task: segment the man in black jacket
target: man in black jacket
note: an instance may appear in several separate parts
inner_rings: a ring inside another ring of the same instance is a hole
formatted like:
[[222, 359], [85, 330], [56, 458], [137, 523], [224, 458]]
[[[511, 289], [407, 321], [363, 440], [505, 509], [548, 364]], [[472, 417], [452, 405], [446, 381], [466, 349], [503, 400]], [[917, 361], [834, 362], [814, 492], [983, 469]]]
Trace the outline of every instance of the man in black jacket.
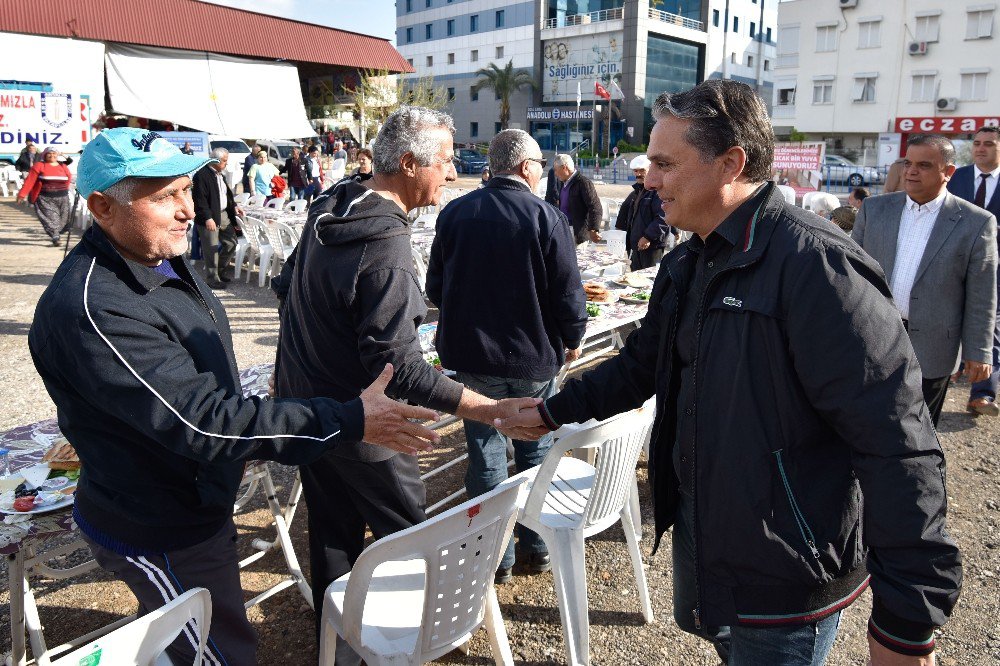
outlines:
[[291, 199], [304, 199], [306, 195], [306, 189], [309, 184], [309, 175], [306, 162], [301, 155], [301, 151], [298, 147], [292, 148], [291, 156], [287, 158], [284, 165], [280, 168], [280, 172], [286, 174], [288, 185], [291, 191]]
[[590, 241], [597, 242], [601, 240], [599, 231], [603, 218], [603, 209], [595, 187], [591, 180], [575, 169], [573, 158], [567, 154], [558, 154], [554, 159], [554, 170], [556, 177], [562, 184], [559, 190], [559, 199], [556, 205], [567, 217], [573, 229], [576, 242], [580, 244]]
[[[454, 124], [448, 115], [418, 107], [402, 107], [387, 119], [375, 141], [373, 178], [367, 180], [345, 179], [315, 200], [299, 245], [282, 313], [276, 372], [276, 390], [281, 397], [351, 396], [367, 385], [383, 365], [391, 363], [396, 370], [387, 394], [489, 424], [498, 415], [515, 413], [518, 407], [537, 403], [532, 399], [497, 401], [481, 396], [440, 373], [423, 359], [416, 330], [428, 312], [414, 270], [407, 210], [439, 203], [446, 184], [457, 179], [452, 160]], [[379, 538], [424, 520], [424, 489], [415, 455], [400, 455], [358, 442], [301, 467], [301, 477], [309, 513], [311, 579], [318, 629], [324, 592], [329, 583], [348, 572], [363, 549], [366, 525]], [[336, 662], [342, 665], [359, 664], [360, 658], [344, 641], [338, 641]]]
[[[444, 366], [457, 372], [457, 380], [491, 398], [549, 397], [555, 389], [555, 378], [561, 366], [578, 358], [587, 320], [584, 295], [571, 232], [564, 215], [532, 194], [540, 181], [544, 164], [538, 144], [523, 130], [509, 129], [496, 134], [487, 152], [493, 177], [481, 188], [450, 203], [439, 215], [427, 273], [427, 296], [440, 310], [436, 347]], [[507, 440], [492, 426], [467, 419], [464, 424], [469, 457], [465, 481], [469, 497], [485, 494], [507, 478]], [[520, 573], [538, 573], [550, 569], [546, 545], [536, 533], [519, 526], [517, 556]], [[518, 472], [539, 465], [551, 447], [551, 436], [537, 441], [513, 441]], [[498, 583], [509, 581], [515, 559], [514, 543], [510, 541], [495, 578]]]
[[225, 148], [217, 148], [212, 151], [213, 161], [200, 169], [193, 177], [193, 198], [195, 214], [195, 224], [204, 257], [207, 284], [213, 289], [221, 289], [231, 280], [234, 270], [230, 265], [237, 247], [237, 215], [242, 215], [242, 211], [235, 203], [233, 194], [226, 181], [224, 173], [230, 155]]
[[658, 191], [668, 222], [696, 235], [662, 262], [652, 293], [648, 314], [617, 355], [536, 408], [499, 424], [514, 437], [538, 436], [561, 423], [600, 419], [637, 407], [655, 392], [657, 411], [650, 447], [650, 481], [653, 488], [656, 542], [673, 525], [674, 618], [682, 629], [712, 640], [722, 659], [779, 665], [823, 663], [835, 637], [840, 614], [870, 583], [874, 598], [868, 636], [872, 664], [931, 664], [935, 629], [946, 622], [958, 598], [962, 577], [959, 551], [947, 533], [943, 454], [922, 396], [920, 368], [878, 264], [829, 222], [785, 203], [770, 178], [774, 138], [764, 104], [746, 84], [711, 79], [682, 94], [661, 94], [654, 105], [647, 186]]
[[[100, 565], [124, 581], [138, 598], [140, 615], [151, 612], [194, 586], [210, 589], [213, 609], [207, 663], [256, 665], [256, 634], [246, 617], [239, 573], [233, 507], [246, 461], [256, 458], [300, 465], [360, 440], [406, 452], [426, 449], [439, 436], [406, 420], [434, 416], [430, 410], [405, 406], [381, 394], [391, 376], [391, 367], [370, 388], [340, 404], [324, 396], [306, 400], [274, 400], [258, 396], [243, 398], [226, 310], [184, 259], [187, 224], [194, 216], [189, 175], [209, 160], [184, 154], [160, 136], [134, 127], [103, 131], [88, 144], [80, 160], [77, 186], [97, 222], [59, 267], [38, 303], [28, 338], [32, 358], [57, 409], [60, 429], [77, 451], [82, 464], [73, 517]], [[187, 631], [167, 649], [173, 663], [192, 663], [198, 634]]]
[[616, 222], [616, 229], [627, 231], [627, 246], [631, 260], [630, 267], [632, 271], [656, 266], [662, 257], [667, 244], [668, 234], [677, 233], [666, 224], [660, 199], [655, 191], [645, 189], [645, 178], [649, 165], [649, 159], [644, 155], [639, 155], [629, 163], [636, 179], [633, 189], [621, 205]]

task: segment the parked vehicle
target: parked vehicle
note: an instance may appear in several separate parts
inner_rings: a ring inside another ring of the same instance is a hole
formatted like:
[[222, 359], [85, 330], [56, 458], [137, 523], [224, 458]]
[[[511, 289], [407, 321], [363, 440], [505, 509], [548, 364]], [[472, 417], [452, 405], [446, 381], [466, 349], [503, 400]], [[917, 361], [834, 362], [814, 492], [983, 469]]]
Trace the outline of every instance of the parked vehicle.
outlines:
[[453, 162], [458, 173], [475, 174], [479, 174], [489, 165], [486, 157], [477, 151], [469, 149], [461, 149], [456, 152]]
[[275, 166], [280, 169], [284, 167], [287, 159], [291, 157], [293, 148], [301, 148], [301, 145], [293, 141], [261, 139], [256, 141], [256, 145], [261, 146], [262, 150], [265, 150], [269, 161]]
[[830, 183], [845, 183], [852, 187], [856, 187], [884, 183], [884, 173], [879, 168], [858, 165], [839, 155], [831, 154], [825, 154], [823, 173], [823, 180]]

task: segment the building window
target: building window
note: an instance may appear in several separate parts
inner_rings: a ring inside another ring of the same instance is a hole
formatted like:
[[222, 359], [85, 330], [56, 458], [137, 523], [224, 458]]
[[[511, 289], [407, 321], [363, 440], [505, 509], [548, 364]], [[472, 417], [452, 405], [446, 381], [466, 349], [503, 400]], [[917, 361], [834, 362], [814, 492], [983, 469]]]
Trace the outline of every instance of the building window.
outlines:
[[408, 13], [412, 11], [412, 0], [406, 0], [405, 6], [406, 8], [406, 12]]
[[503, 28], [505, 24], [505, 10], [499, 10], [495, 12], [495, 28]]
[[478, 90], [474, 88], [470, 88], [470, 101], [478, 101], [479, 99], [479, 92]]
[[880, 34], [881, 20], [871, 20], [858, 23], [859, 31], [858, 49], [871, 48], [877, 48], [881, 46], [880, 39]]
[[413, 67], [414, 63], [414, 59], [412, 58], [407, 59], [407, 61], [410, 66]]
[[837, 25], [824, 25], [817, 27], [816, 38], [816, 52], [827, 52], [836, 50]]
[[912, 75], [911, 95], [910, 102], [930, 102], [936, 100], [936, 75], [928, 73], [921, 73]]
[[939, 38], [939, 12], [931, 15], [917, 16], [915, 22], [914, 37], [917, 42], [937, 42]]
[[994, 9], [985, 9], [983, 10], [972, 10], [968, 11], [968, 18], [966, 39], [980, 39], [991, 38], [992, 34], [993, 17], [994, 13]]
[[766, 59], [763, 62], [763, 70], [766, 71], [770, 71], [770, 61]]
[[776, 49], [777, 62], [776, 63], [776, 68], [787, 67], [797, 67], [798, 63], [800, 28], [796, 25], [792, 26], [780, 26], [778, 29], [778, 37]]
[[772, 40], [772, 30], [770, 27], [766, 29], [766, 40], [769, 44]]
[[470, 32], [477, 32], [478, 30], [479, 17], [477, 13], [477, 15], [470, 15]]
[[470, 56], [470, 61], [473, 62], [477, 62], [479, 58], [479, 54], [478, 50], [475, 49], [471, 51]]
[[754, 60], [752, 55], [747, 55], [747, 66], [749, 67], [753, 67]]
[[494, 127], [494, 134], [498, 134], [502, 131], [502, 127], [500, 122], [495, 122]]
[[749, 33], [750, 38], [753, 39], [756, 35], [756, 25], [754, 22], [750, 22]]
[[447, 93], [448, 101], [451, 102], [455, 101], [455, 89], [454, 87], [451, 87], [447, 88]]
[[412, 27], [408, 27], [407, 29], [406, 27], [406, 42], [410, 44], [413, 40], [413, 31]]
[[453, 36], [455, 27], [455, 19], [448, 19], [446, 25], [446, 32], [447, 36]]
[[854, 77], [854, 83], [852, 89], [851, 99], [853, 102], [866, 103], [871, 103], [875, 102], [876, 88], [875, 89], [876, 80], [876, 76], [872, 75], [858, 75]]
[[732, 64], [736, 64], [737, 60], [737, 56], [736, 52], [732, 52], [731, 55], [731, 62]]
[[432, 38], [432, 24], [426, 24], [425, 27], [425, 39], [427, 40], [431, 40]]
[[479, 126], [478, 122], [470, 122], [470, 137], [478, 137], [479, 131]]
[[504, 57], [504, 46], [500, 45], [502, 46], [497, 46], [495, 51], [496, 55], [496, 59], [499, 59]]
[[426, 55], [426, 66], [429, 67], [433, 66], [433, 57], [432, 55], [428, 55], [427, 57]]
[[712, 22], [714, 27], [719, 27], [720, 23], [720, 14], [719, 10], [712, 10]]
[[448, 64], [455, 64], [455, 54], [453, 53], [448, 53], [447, 56], [447, 60]]
[[813, 86], [813, 98], [812, 103], [815, 105], [832, 104], [833, 82], [832, 80], [826, 80], [824, 81], [814, 81]]
[[981, 101], [987, 99], [987, 82], [988, 72], [984, 70], [970, 72], [963, 72], [961, 75], [961, 86], [960, 99], [966, 101]]
[[[649, 113], [658, 94], [664, 92], [680, 92], [692, 88], [697, 82], [699, 63], [699, 49], [697, 45], [683, 43], [649, 33], [646, 51], [645, 95], [644, 102], [645, 112]], [[593, 90], [593, 83], [590, 83], [590, 90]]]
[[739, 32], [739, 18], [734, 16], [733, 19], [733, 25], [732, 30], [735, 34]]
[[794, 106], [796, 89], [794, 84], [786, 85], [779, 85], [777, 88], [777, 106]]
[[425, 0], [425, 7], [427, 8], [431, 8], [432, 6], [432, 0]]

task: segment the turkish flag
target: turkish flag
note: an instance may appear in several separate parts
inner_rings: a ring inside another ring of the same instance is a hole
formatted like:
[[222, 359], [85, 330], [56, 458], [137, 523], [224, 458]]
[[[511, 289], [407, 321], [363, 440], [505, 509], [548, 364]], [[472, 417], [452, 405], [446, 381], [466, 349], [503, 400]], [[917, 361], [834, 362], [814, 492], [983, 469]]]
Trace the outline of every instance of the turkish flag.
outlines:
[[605, 88], [598, 82], [595, 81], [595, 85], [594, 94], [607, 100], [611, 100], [611, 95], [609, 91]]

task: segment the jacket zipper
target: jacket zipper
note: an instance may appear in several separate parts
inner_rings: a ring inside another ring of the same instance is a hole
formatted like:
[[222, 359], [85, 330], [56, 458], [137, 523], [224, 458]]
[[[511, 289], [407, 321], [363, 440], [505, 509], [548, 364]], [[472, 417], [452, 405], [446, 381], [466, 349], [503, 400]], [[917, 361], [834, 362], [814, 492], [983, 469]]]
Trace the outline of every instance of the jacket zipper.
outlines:
[[777, 465], [787, 497], [791, 507], [794, 518], [802, 538], [814, 559], [820, 560], [820, 553], [816, 545], [814, 535], [807, 522], [795, 498], [792, 490], [784, 467], [781, 449], [771, 452], [776, 456]]

